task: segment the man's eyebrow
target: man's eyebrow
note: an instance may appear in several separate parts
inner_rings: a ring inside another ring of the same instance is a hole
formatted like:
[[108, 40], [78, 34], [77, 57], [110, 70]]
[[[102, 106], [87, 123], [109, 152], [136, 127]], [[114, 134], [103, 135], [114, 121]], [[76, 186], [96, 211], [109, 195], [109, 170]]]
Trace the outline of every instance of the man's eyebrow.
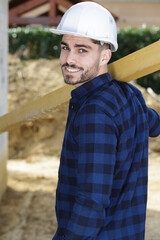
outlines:
[[64, 45], [68, 47], [68, 44], [62, 41], [61, 40], [61, 45]]
[[[79, 48], [84, 48], [91, 49], [93, 48], [89, 45], [83, 44], [75, 44], [74, 47]], [[64, 43], [62, 40], [61, 45], [64, 45], [68, 47], [70, 46], [65, 42]]]
[[75, 47], [79, 48], [83, 48], [92, 49], [92, 47], [88, 45], [82, 44], [75, 44]]

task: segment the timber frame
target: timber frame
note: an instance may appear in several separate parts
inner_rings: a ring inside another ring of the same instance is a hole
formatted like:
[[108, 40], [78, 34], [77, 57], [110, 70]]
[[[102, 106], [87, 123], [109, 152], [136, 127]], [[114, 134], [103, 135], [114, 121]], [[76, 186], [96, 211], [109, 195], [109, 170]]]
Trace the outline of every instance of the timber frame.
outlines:
[[[33, 24], [38, 24], [48, 26], [55, 26], [59, 23], [61, 18], [65, 11], [73, 5], [79, 2], [78, 0], [10, 0], [9, 3], [9, 25], [10, 27], [19, 26], [23, 26]], [[118, 20], [118, 17], [112, 13], [112, 14], [116, 21]], [[84, 1], [86, 0], [82, 0], [80, 1]]]

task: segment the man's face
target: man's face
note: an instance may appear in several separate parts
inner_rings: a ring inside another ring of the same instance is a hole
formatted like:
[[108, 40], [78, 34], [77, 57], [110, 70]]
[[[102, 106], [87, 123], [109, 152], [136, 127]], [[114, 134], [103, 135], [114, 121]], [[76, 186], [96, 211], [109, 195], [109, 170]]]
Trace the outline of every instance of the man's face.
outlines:
[[100, 68], [100, 60], [102, 52], [99, 45], [92, 42], [92, 40], [88, 38], [73, 36], [68, 35], [64, 35], [62, 39], [61, 45], [61, 49], [60, 62], [65, 83], [74, 85], [76, 84], [80, 85], [83, 83], [93, 79], [94, 78], [99, 75], [102, 74]]

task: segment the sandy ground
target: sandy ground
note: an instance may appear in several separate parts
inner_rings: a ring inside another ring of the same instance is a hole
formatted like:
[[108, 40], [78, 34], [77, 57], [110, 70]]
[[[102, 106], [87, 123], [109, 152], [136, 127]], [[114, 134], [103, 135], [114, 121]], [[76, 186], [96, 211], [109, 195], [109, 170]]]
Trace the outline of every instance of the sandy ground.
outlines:
[[[55, 194], [60, 153], [67, 113], [67, 106], [62, 106], [59, 110], [43, 119], [28, 123], [13, 130], [9, 134], [9, 159], [7, 164], [8, 174], [8, 180], [7, 189], [0, 204], [0, 240], [51, 240], [56, 228], [56, 220], [54, 208], [55, 202]], [[57, 60], [49, 61], [45, 60], [22, 62], [18, 59], [10, 56], [9, 61], [9, 110], [13, 109], [19, 104], [23, 104], [29, 100], [35, 98], [52, 90], [63, 84]], [[160, 230], [159, 232], [160, 221], [160, 137], [154, 139], [150, 139], [149, 158], [149, 184], [148, 203], [146, 229], [146, 240], [160, 240]], [[142, 90], [148, 104], [160, 112], [160, 103], [151, 98], [143, 88]], [[40, 93], [38, 89], [42, 89]]]

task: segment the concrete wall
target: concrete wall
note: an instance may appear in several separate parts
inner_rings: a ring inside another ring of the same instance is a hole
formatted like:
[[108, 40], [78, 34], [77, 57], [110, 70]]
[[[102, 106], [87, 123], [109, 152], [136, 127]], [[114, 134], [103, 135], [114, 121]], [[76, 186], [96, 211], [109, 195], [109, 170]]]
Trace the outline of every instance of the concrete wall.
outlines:
[[[8, 1], [6, 0], [0, 0], [0, 116], [6, 113], [7, 111], [7, 100], [8, 86], [7, 69], [8, 49], [8, 29], [7, 31], [8, 25]], [[6, 181], [7, 177], [6, 170], [6, 166], [8, 151], [8, 142], [7, 133], [2, 133], [4, 134], [0, 134], [0, 197], [1, 199], [3, 193], [4, 193], [6, 186]]]

